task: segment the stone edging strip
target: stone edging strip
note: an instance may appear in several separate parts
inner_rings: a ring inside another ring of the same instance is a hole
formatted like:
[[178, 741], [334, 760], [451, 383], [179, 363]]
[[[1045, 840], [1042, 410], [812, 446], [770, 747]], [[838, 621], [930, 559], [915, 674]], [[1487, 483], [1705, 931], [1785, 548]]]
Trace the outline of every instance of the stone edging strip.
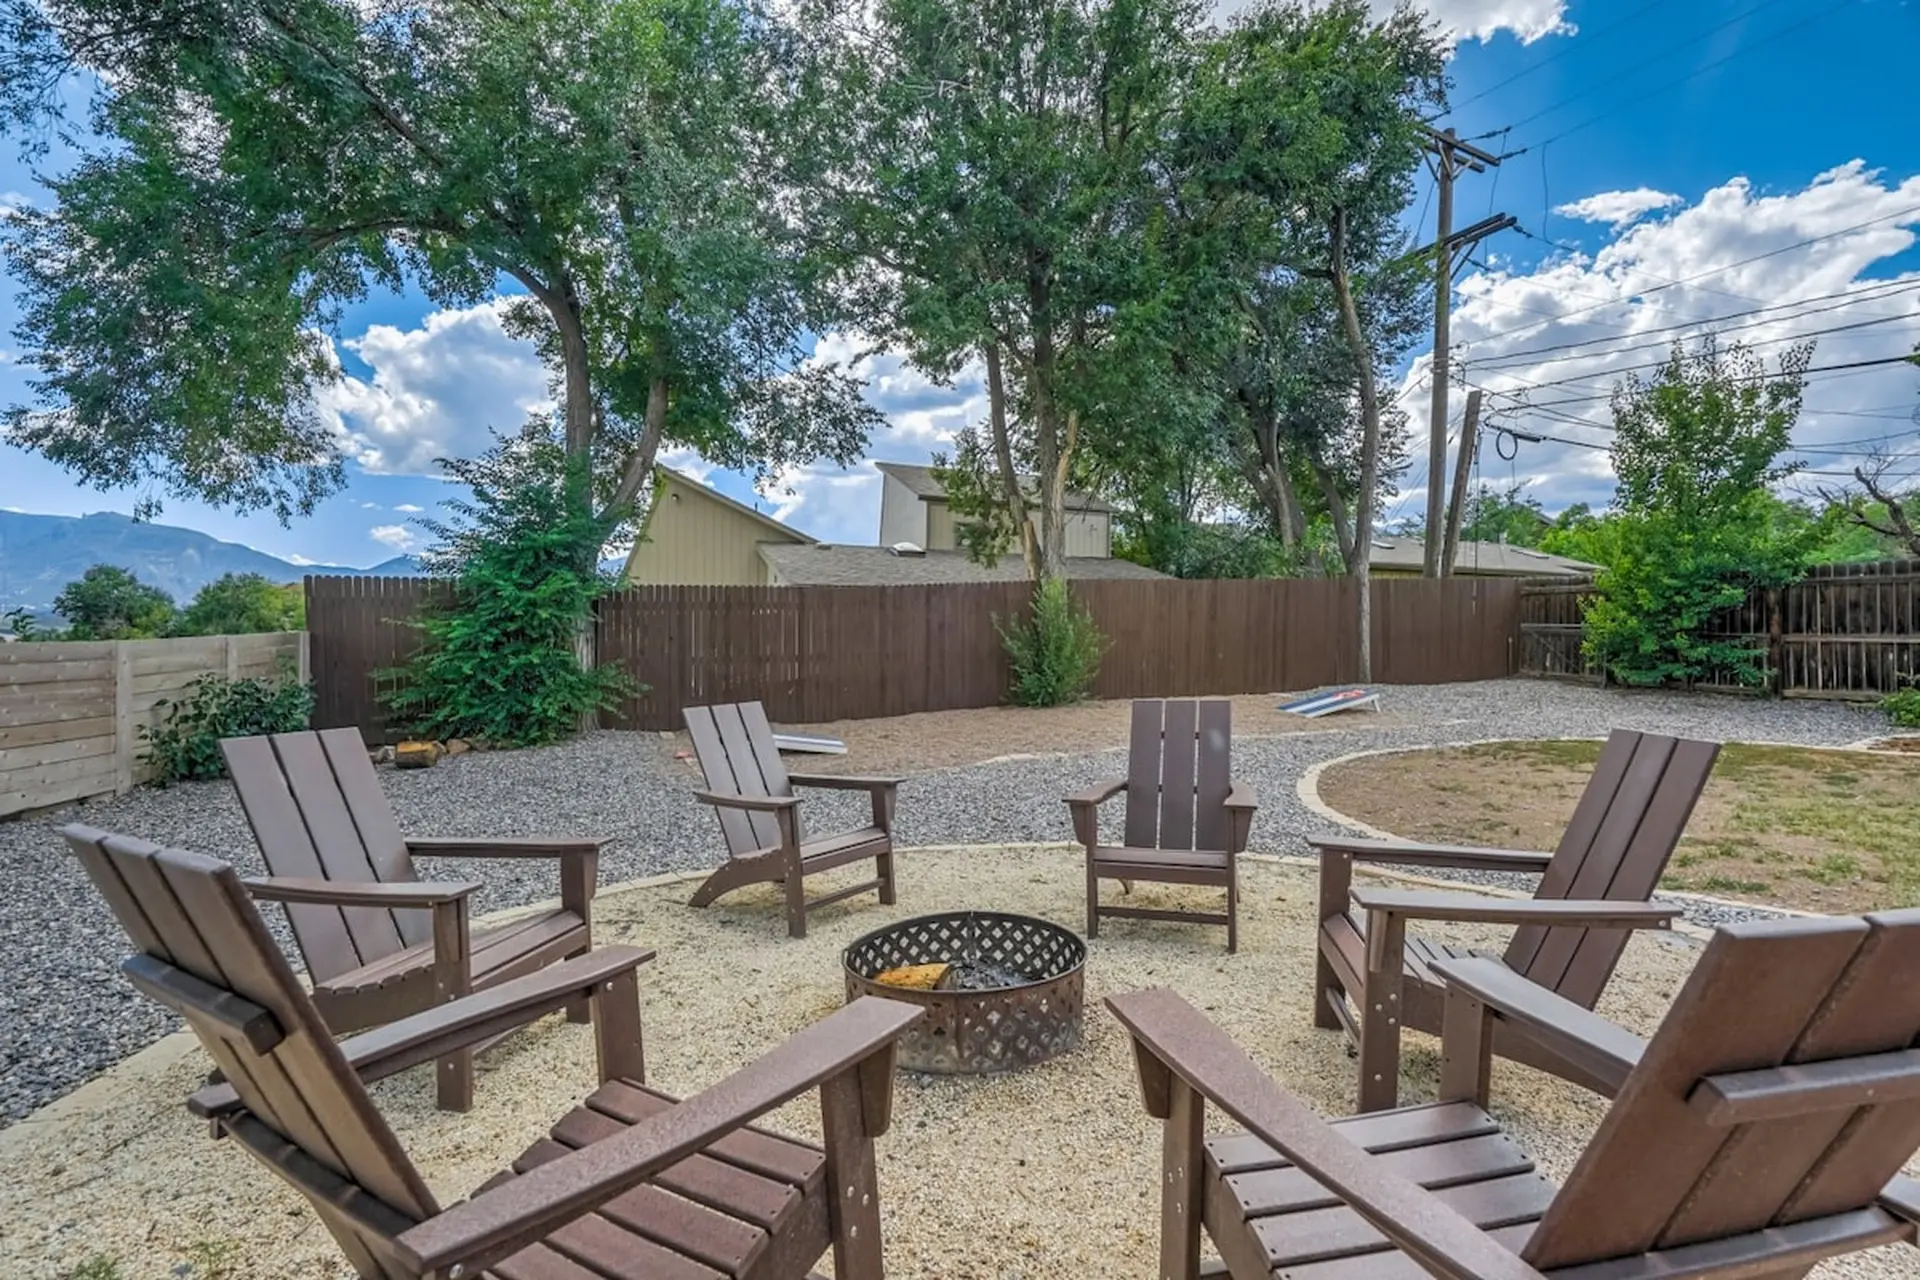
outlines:
[[[1597, 741], [1601, 739], [1527, 739], [1499, 738], [1430, 744], [1423, 747], [1378, 748], [1353, 752], [1308, 766], [1296, 787], [1297, 797], [1306, 808], [1322, 818], [1373, 839], [1399, 840], [1404, 838], [1348, 816], [1324, 802], [1318, 794], [1318, 780], [1324, 769], [1361, 758], [1418, 751], [1520, 741]], [[1823, 914], [1772, 904], [1760, 904], [1689, 891], [1658, 890], [1660, 897], [1735, 910], [1760, 910], [1790, 917], [1814, 918]], [[1849, 751], [1880, 755], [1899, 755], [1904, 753], [1867, 751], [1853, 747], [1833, 747], [1788, 743], [1755, 743], [1746, 745], [1793, 747], [1806, 750]], [[1438, 880], [1420, 876], [1376, 871], [1376, 874], [1458, 890], [1461, 882]], [[1491, 887], [1475, 884], [1475, 892], [1502, 893]], [[1696, 931], [1701, 938], [1711, 933], [1688, 924], [1686, 929]], [[1527, 895], [1504, 891], [1510, 896], [1523, 897]]]

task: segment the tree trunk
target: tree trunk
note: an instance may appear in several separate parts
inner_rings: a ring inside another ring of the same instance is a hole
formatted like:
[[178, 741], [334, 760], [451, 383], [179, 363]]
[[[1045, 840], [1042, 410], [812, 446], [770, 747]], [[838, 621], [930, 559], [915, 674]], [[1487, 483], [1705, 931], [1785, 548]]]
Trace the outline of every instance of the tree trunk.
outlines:
[[1004, 380], [999, 343], [990, 341], [983, 350], [989, 401], [989, 432], [997, 470], [1008, 512], [1020, 538], [1020, 547], [1030, 580], [1039, 580], [1042, 570], [1038, 544], [1025, 497], [1020, 488], [1018, 474], [1013, 461], [1006, 408]]
[[650, 386], [642, 437], [630, 455], [619, 484], [609, 501], [609, 512], [636, 502], [653, 470], [662, 438], [669, 402], [669, 386], [666, 378], [655, 378]]
[[1355, 510], [1352, 548], [1348, 560], [1349, 573], [1358, 585], [1358, 679], [1372, 681], [1370, 574], [1370, 551], [1378, 475], [1381, 422], [1373, 355], [1362, 328], [1345, 265], [1346, 217], [1344, 209], [1336, 214], [1332, 230], [1330, 262], [1332, 282], [1349, 348], [1356, 362], [1363, 431], [1361, 467]]

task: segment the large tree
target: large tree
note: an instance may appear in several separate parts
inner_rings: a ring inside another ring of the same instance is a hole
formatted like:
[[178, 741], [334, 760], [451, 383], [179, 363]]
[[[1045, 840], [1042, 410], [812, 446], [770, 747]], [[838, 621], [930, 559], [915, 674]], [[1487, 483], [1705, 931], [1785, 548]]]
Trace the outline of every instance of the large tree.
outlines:
[[75, 71], [92, 77], [95, 144], [75, 170], [51, 181], [55, 207], [17, 214], [5, 248], [23, 287], [22, 341], [36, 397], [6, 414], [8, 435], [105, 487], [136, 482], [239, 507], [302, 513], [342, 482], [342, 445], [314, 396], [341, 373], [327, 334], [347, 303], [412, 280], [439, 306], [463, 306], [509, 291], [511, 328], [535, 339], [553, 374], [556, 432], [571, 455], [592, 459], [598, 506], [616, 510], [640, 494], [662, 443], [690, 445], [720, 464], [769, 471], [818, 455], [852, 458], [877, 419], [840, 369], [808, 359], [809, 334], [834, 317], [789, 191], [797, 174], [781, 141], [801, 100], [784, 30], [736, 0], [500, 0], [422, 5], [410, 0], [0, 0], [0, 109], [33, 140]]
[[1155, 389], [1142, 381], [1167, 341], [1155, 305], [1163, 281], [1156, 249], [1152, 177], [1199, 23], [1201, 8], [1190, 0], [879, 0], [868, 16], [824, 4], [814, 18], [831, 39], [826, 66], [841, 108], [831, 117], [840, 186], [830, 214], [865, 270], [870, 329], [939, 377], [978, 363], [987, 385], [988, 418], [948, 463], [973, 470], [960, 488], [1001, 513], [982, 522], [1005, 542], [1018, 538], [1033, 577], [1058, 575], [1065, 559], [1065, 494], [1089, 440], [1139, 413]]

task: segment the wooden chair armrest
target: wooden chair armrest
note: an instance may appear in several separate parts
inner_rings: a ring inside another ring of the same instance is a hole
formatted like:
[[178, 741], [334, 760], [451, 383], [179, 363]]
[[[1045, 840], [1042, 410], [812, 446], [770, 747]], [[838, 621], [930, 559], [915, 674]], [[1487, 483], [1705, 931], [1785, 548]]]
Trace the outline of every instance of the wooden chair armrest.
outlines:
[[1420, 866], [1524, 872], [1543, 872], [1552, 860], [1552, 854], [1479, 847], [1443, 845], [1334, 836], [1309, 838], [1308, 845], [1318, 851], [1346, 854], [1356, 861], [1395, 863]]
[[870, 791], [897, 788], [905, 779], [901, 777], [885, 776], [839, 775], [800, 773], [789, 773], [788, 778], [792, 785], [825, 789]]
[[1224, 802], [1226, 808], [1252, 811], [1258, 807], [1258, 802], [1251, 788], [1241, 781], [1233, 780], [1229, 794]]
[[740, 1071], [669, 1110], [472, 1198], [396, 1236], [396, 1244], [415, 1272], [439, 1272], [458, 1263], [470, 1276], [634, 1187], [780, 1105], [853, 1069], [861, 1072], [862, 1108], [869, 1137], [884, 1131], [892, 1079], [891, 1045], [923, 1015], [917, 1006], [876, 997], [864, 997], [809, 1026]]
[[1904, 1175], [1896, 1175], [1887, 1185], [1878, 1198], [1879, 1207], [1911, 1224], [1920, 1225], [1920, 1181]]
[[796, 808], [802, 801], [796, 797], [751, 796], [695, 790], [694, 797], [701, 802], [714, 806], [759, 812], [775, 812]]
[[451, 837], [409, 837], [405, 842], [409, 853], [414, 855], [474, 858], [539, 858], [599, 853], [612, 842], [612, 837], [568, 838], [530, 837], [486, 838]]
[[1635, 901], [1556, 899], [1507, 899], [1469, 892], [1391, 889], [1366, 886], [1351, 890], [1352, 902], [1364, 910], [1429, 921], [1464, 923], [1568, 925], [1601, 928], [1667, 929], [1682, 912], [1679, 907]]
[[1084, 791], [1067, 796], [1064, 801], [1070, 806], [1091, 805], [1096, 806], [1104, 803], [1127, 789], [1128, 783], [1126, 778], [1120, 778], [1101, 783]]
[[1345, 1203], [1431, 1275], [1447, 1280], [1542, 1280], [1540, 1274], [1431, 1193], [1387, 1169], [1371, 1155], [1348, 1141], [1302, 1102], [1276, 1085], [1223, 1031], [1174, 992], [1158, 988], [1109, 998], [1106, 1004], [1133, 1036], [1146, 1109], [1158, 1119], [1168, 1117], [1175, 1078], [1221, 1109], [1237, 1123], [1273, 1147]]
[[242, 881], [255, 899], [303, 904], [358, 906], [397, 909], [423, 909], [463, 900], [484, 886], [477, 882], [349, 882], [307, 878], [277, 877], [249, 877]]
[[[1497, 959], [1474, 957], [1432, 960], [1431, 967], [1446, 983], [1450, 992], [1462, 992], [1481, 1002], [1498, 1019], [1524, 1026], [1533, 1037], [1602, 1080], [1611, 1082], [1614, 1094], [1643, 1055], [1646, 1041], [1595, 1013], [1522, 976]], [[1471, 1051], [1472, 1046], [1446, 1046], [1447, 1054]]]
[[[350, 1066], [367, 1082], [378, 1080], [518, 1027], [592, 993], [597, 986], [654, 959], [656, 951], [628, 946], [607, 946], [516, 979], [338, 1042]], [[223, 1084], [201, 1089], [187, 1100], [190, 1112], [213, 1119], [236, 1110], [240, 1104], [232, 1086]]]

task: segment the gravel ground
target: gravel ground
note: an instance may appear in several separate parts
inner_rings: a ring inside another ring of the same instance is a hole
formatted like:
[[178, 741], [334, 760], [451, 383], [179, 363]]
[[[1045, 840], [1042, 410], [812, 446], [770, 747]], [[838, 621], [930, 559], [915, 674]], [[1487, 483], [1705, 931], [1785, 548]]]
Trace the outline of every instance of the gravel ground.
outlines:
[[[249, 874], [261, 871], [251, 836], [225, 782], [143, 791], [52, 815], [0, 825], [0, 1010], [0, 1124], [21, 1117], [167, 1032], [174, 1024], [120, 981], [116, 969], [125, 945], [116, 925], [54, 832], [71, 820], [227, 857]], [[1845, 705], [1659, 693], [1631, 693], [1516, 680], [1383, 690], [1387, 714], [1376, 723], [1364, 712], [1316, 723], [1316, 731], [1237, 740], [1234, 770], [1262, 799], [1250, 846], [1259, 852], [1303, 854], [1303, 838], [1332, 828], [1295, 799], [1300, 774], [1313, 764], [1355, 751], [1502, 737], [1597, 736], [1616, 725], [1710, 738], [1840, 745], [1885, 728], [1880, 717]], [[694, 775], [650, 738], [611, 731], [543, 750], [464, 755], [419, 773], [380, 772], [404, 830], [420, 835], [606, 835], [616, 841], [602, 862], [603, 884], [711, 864], [720, 847], [714, 820], [688, 794]], [[1062, 795], [1125, 769], [1122, 752], [1020, 758], [915, 775], [902, 787], [897, 835], [905, 846], [1066, 840], [1071, 835]], [[441, 874], [484, 882], [475, 910], [488, 912], [555, 894], [550, 864], [436, 860]], [[818, 792], [807, 801], [807, 820], [819, 830], [863, 817], [865, 797]], [[1689, 917], [1708, 925], [1752, 911], [1694, 904]]]
[[[888, 1274], [900, 1280], [1023, 1280], [1152, 1274], [1157, 1244], [1160, 1133], [1142, 1110], [1127, 1039], [1099, 1002], [1114, 992], [1169, 985], [1197, 1002], [1275, 1077], [1325, 1115], [1350, 1111], [1355, 1070], [1339, 1035], [1310, 1027], [1314, 878], [1310, 869], [1249, 860], [1243, 874], [1245, 947], [1226, 956], [1219, 930], [1116, 920], [1088, 947], [1086, 1041], [1080, 1050], [1025, 1073], [967, 1080], [898, 1074], [892, 1130], [878, 1144]], [[283, 1276], [344, 1278], [349, 1272], [310, 1211], [276, 1179], [263, 1175], [230, 1143], [212, 1143], [177, 1104], [206, 1067], [197, 1051], [174, 1054], [164, 1049], [124, 1065], [76, 1099], [0, 1135], [0, 1275], [57, 1280], [80, 1261], [103, 1253], [118, 1259], [126, 1280], [162, 1280], [193, 1254], [224, 1253], [227, 1280]], [[869, 895], [821, 910], [806, 941], [786, 940], [780, 899], [769, 885], [743, 891], [707, 912], [684, 909], [684, 883], [608, 894], [598, 920], [603, 938], [659, 947], [641, 982], [651, 1080], [682, 1095], [707, 1086], [842, 1002], [839, 952], [859, 934], [905, 915], [977, 905], [987, 884], [992, 905], [1077, 925], [1082, 863], [1072, 850], [975, 848], [905, 853], [901, 903], [883, 908]], [[483, 1056], [474, 1111], [463, 1117], [433, 1111], [430, 1067], [375, 1085], [374, 1098], [444, 1204], [467, 1193], [535, 1139], [594, 1083], [590, 1030], [550, 1019]], [[1564, 1178], [1603, 1114], [1600, 1099], [1504, 1061], [1494, 1066], [1495, 1113], [1548, 1177]], [[1650, 1031], [1693, 963], [1697, 945], [1675, 935], [1638, 935], [1630, 944], [1600, 1012], [1641, 1032]], [[1820, 1279], [1920, 1276], [1920, 1253], [1901, 1246], [1824, 1267]], [[1439, 1064], [1434, 1040], [1409, 1035], [1401, 1095], [1410, 1102], [1433, 1097]], [[768, 1121], [786, 1132], [818, 1138], [818, 1104], [808, 1096]], [[1155, 904], [1196, 903], [1207, 892], [1141, 885], [1136, 895]]]

